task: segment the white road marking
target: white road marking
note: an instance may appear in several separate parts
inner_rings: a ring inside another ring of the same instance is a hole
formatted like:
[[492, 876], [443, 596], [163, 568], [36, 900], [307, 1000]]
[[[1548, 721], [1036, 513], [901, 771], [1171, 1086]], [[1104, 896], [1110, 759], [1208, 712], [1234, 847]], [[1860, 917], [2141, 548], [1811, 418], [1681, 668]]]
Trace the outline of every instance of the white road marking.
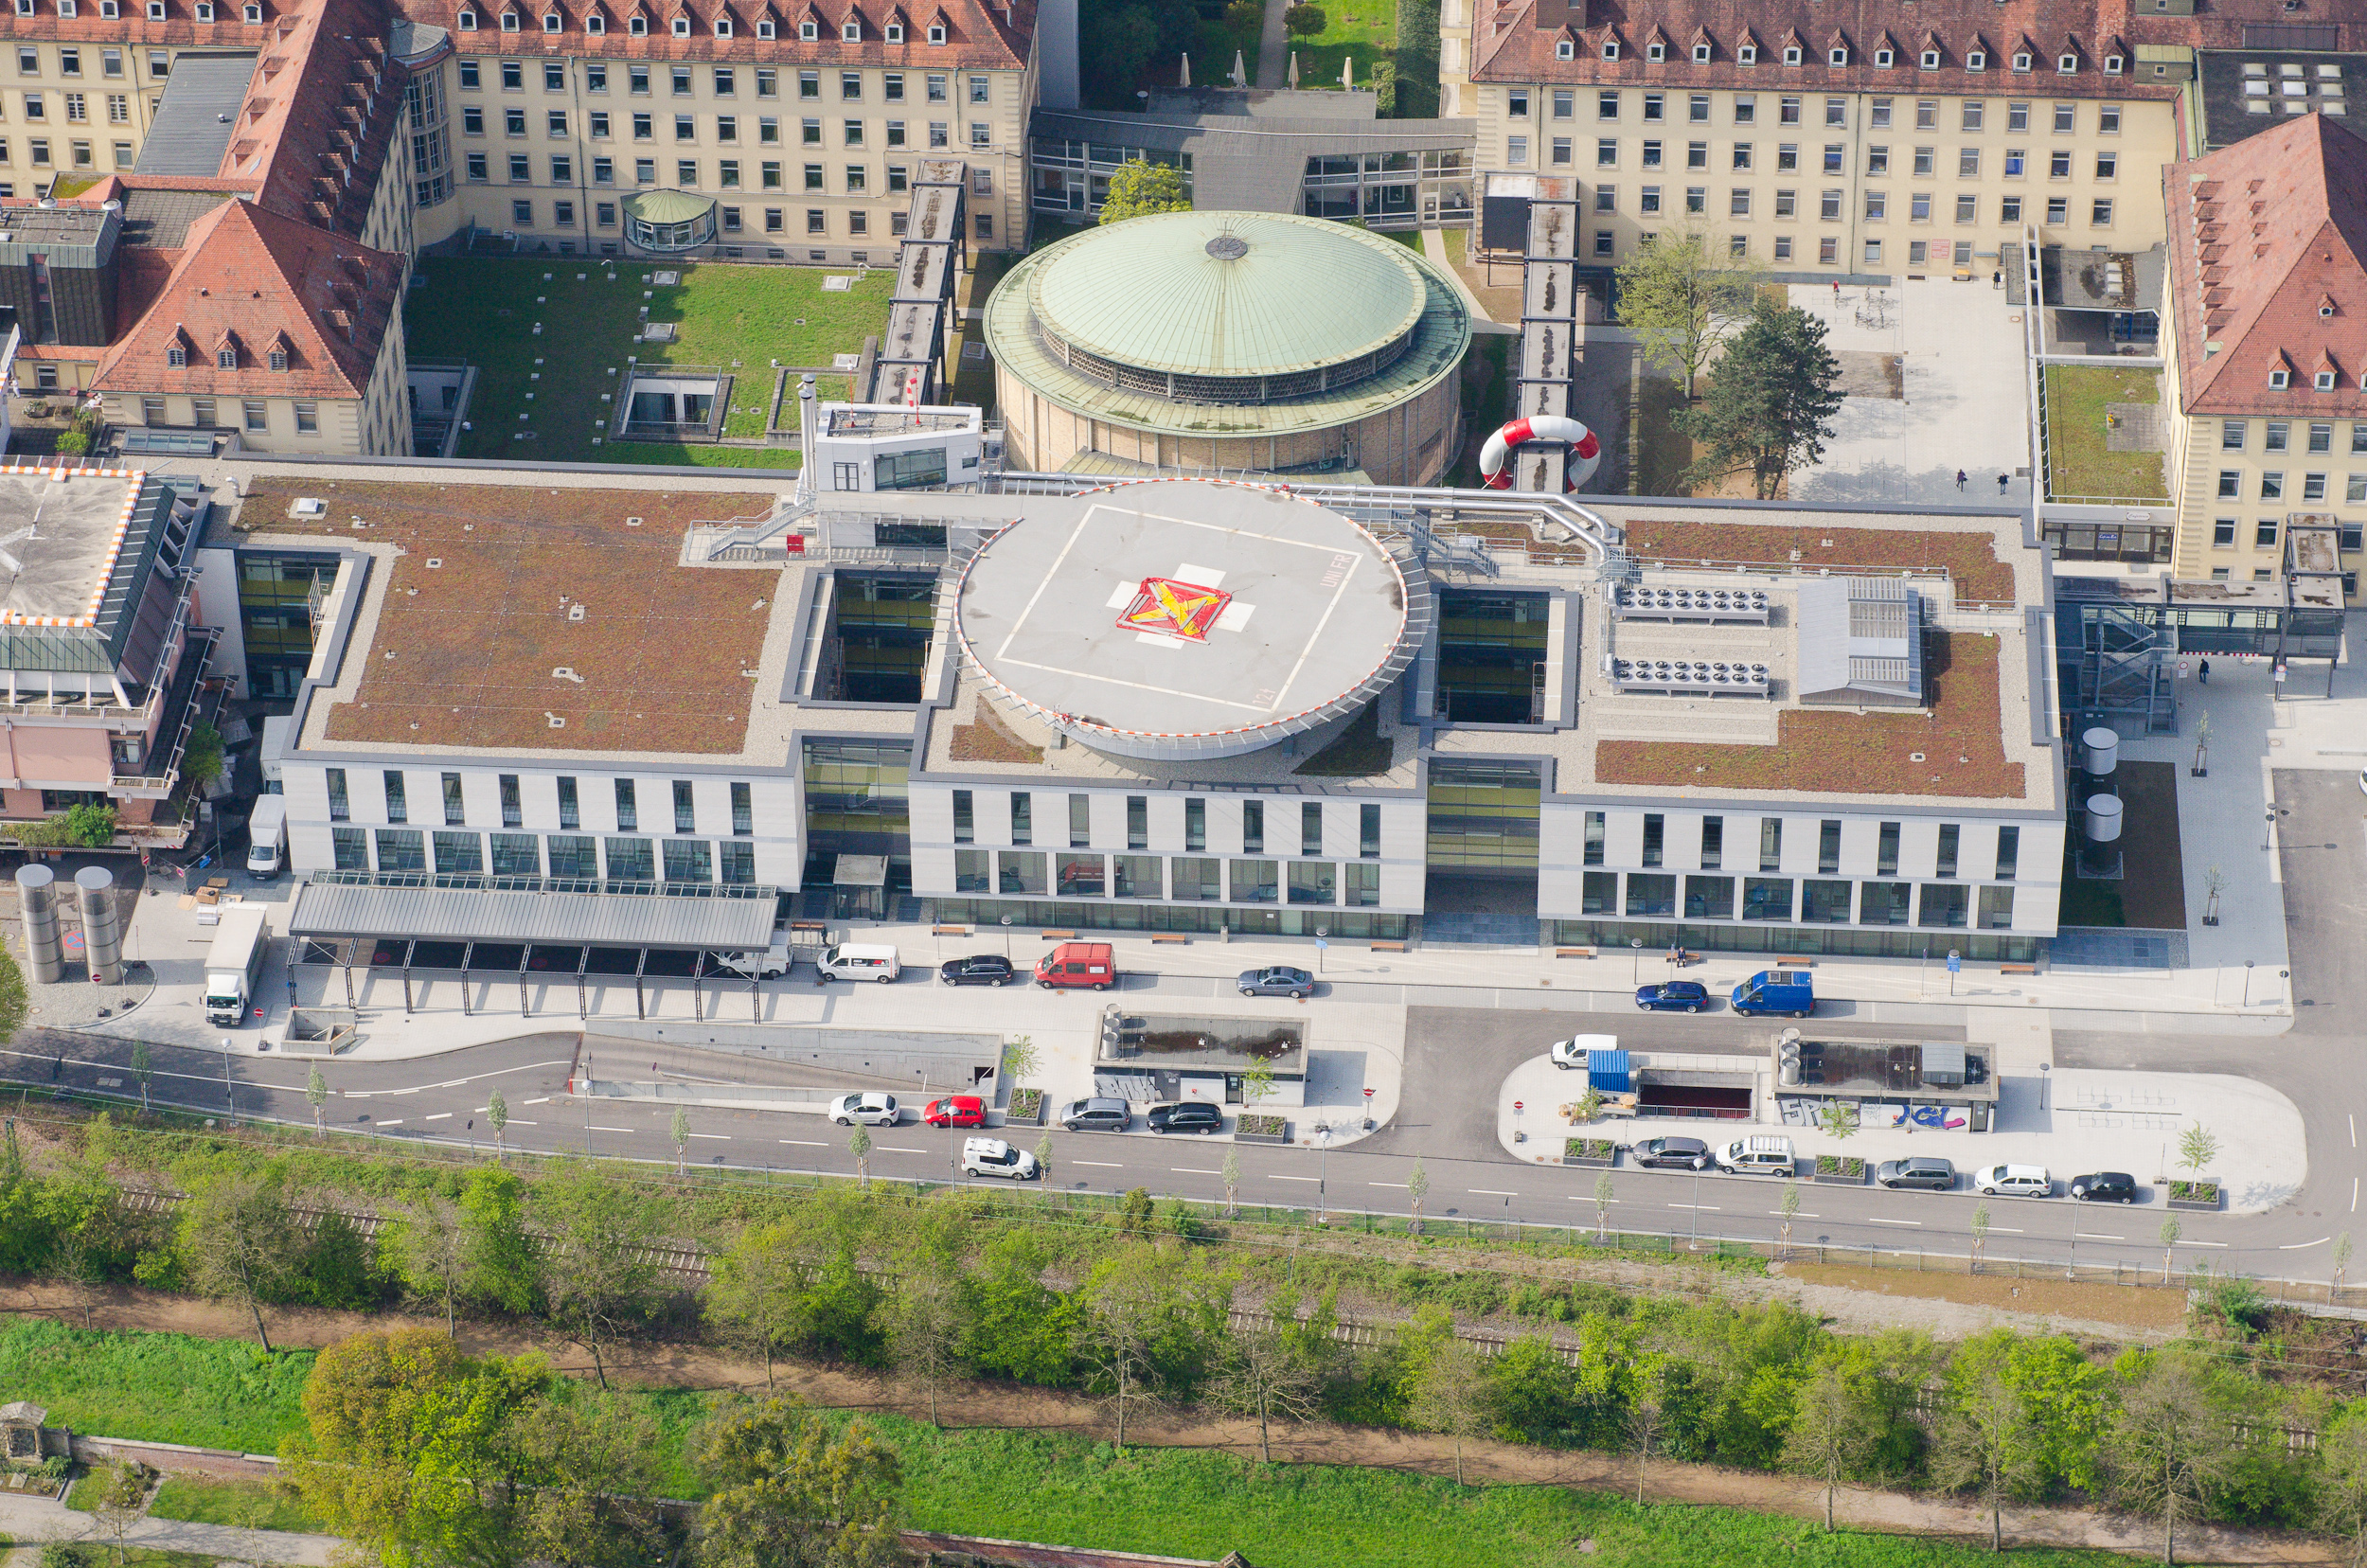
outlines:
[[[1821, 1218], [1820, 1214], [1807, 1211], [1798, 1211], [1790, 1218], [1801, 1219], [1808, 1219]], [[1779, 1218], [1783, 1217], [1781, 1210], [1775, 1211], [1766, 1211], [1771, 1216]]]
[[1400, 1183], [1368, 1182], [1368, 1186], [1402, 1189], [1407, 1189], [1411, 1184]]
[[1197, 1167], [1170, 1167], [1171, 1171], [1177, 1173], [1206, 1174], [1221, 1174], [1220, 1170]]
[[1297, 1182], [1309, 1183], [1319, 1182], [1319, 1178], [1290, 1175], [1272, 1174], [1270, 1179]]
[[2088, 1233], [2074, 1232], [2075, 1237], [2079, 1238], [2097, 1239], [2126, 1240], [2127, 1237], [2102, 1233]]
[[540, 1122], [510, 1118], [506, 1120], [505, 1127], [539, 1127]]
[[521, 1103], [527, 1105], [536, 1105], [549, 1102], [553, 1096], [543, 1096], [528, 1099]]
[[[1567, 1201], [1579, 1202], [1599, 1202], [1590, 1195], [1575, 1194], [1570, 1194]], [[1598, 1201], [1608, 1204], [1622, 1204], [1624, 1201], [1611, 1198]]]
[[2359, 1179], [2355, 1175], [2350, 1207], [2352, 1212], [2357, 1212], [2358, 1205]]
[[596, 1126], [588, 1128], [588, 1131], [616, 1133], [631, 1133], [638, 1130], [613, 1127]]
[[730, 1135], [693, 1131], [689, 1133], [689, 1137], [723, 1141], [730, 1141]]
[[2017, 1235], [2025, 1234], [2024, 1230], [2018, 1228], [2002, 1227], [1990, 1226], [1990, 1232], [1996, 1234], [2013, 1234]]
[[400, 1119], [380, 1121], [376, 1125], [382, 1128], [392, 1127], [399, 1127], [404, 1125], [403, 1121]]
[[833, 1147], [828, 1143], [810, 1140], [786, 1139], [781, 1139], [777, 1142], [786, 1145], [794, 1145], [806, 1147]]
[[2179, 1245], [2199, 1247], [2225, 1248], [2229, 1243], [2218, 1241], [2194, 1240], [2186, 1240], [2182, 1239], [2174, 1244]]
[[1708, 1212], [1722, 1212], [1717, 1205], [1702, 1205], [1681, 1203], [1673, 1203], [1666, 1205], [1671, 1208], [1680, 1209], [1697, 1209]]
[[2312, 1241], [2303, 1243], [2282, 1244], [2278, 1250], [2303, 1250], [2323, 1244], [2330, 1240], [2331, 1237], [2323, 1237]]
[[2351, 1143], [2355, 1149], [2358, 1146], [2358, 1138], [2355, 1114], [2350, 1114], [2347, 1117], [2349, 1125]]
[[445, 1119], [452, 1119], [454, 1114], [449, 1113], [431, 1114], [422, 1119], [431, 1121]]
[[1473, 1195], [1486, 1195], [1510, 1197], [1518, 1194], [1500, 1189], [1467, 1189], [1467, 1193]]
[[933, 1152], [927, 1149], [903, 1146], [877, 1146], [879, 1151], [923, 1154]]
[[1880, 1217], [1868, 1217], [1868, 1222], [1895, 1224], [1920, 1227], [1922, 1221], [1892, 1219]]
[[1122, 1164], [1112, 1162], [1101, 1162], [1079, 1160], [1071, 1160], [1070, 1164], [1106, 1168], [1124, 1168]]

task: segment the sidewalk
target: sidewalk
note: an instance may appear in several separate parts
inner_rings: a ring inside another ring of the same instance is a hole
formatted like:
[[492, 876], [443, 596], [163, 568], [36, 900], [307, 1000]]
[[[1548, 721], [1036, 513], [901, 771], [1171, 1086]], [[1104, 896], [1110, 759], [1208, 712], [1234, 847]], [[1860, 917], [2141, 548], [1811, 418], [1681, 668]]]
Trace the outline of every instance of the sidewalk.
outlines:
[[[124, 1540], [128, 1545], [181, 1552], [254, 1563], [284, 1563], [308, 1568], [329, 1568], [346, 1543], [336, 1537], [253, 1529], [143, 1517], [133, 1525]], [[67, 1508], [56, 1500], [30, 1498], [0, 1492], [0, 1532], [21, 1546], [34, 1546], [55, 1541], [90, 1540], [112, 1543], [112, 1538], [99, 1536], [95, 1516]]]

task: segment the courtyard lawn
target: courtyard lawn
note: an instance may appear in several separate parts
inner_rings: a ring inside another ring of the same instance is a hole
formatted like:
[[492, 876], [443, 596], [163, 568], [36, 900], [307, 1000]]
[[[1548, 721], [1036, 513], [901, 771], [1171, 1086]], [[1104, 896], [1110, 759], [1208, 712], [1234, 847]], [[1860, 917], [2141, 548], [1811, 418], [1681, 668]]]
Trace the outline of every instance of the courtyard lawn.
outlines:
[[1297, 53], [1301, 87], [1326, 88], [1339, 85], [1344, 61], [1354, 61], [1355, 87], [1370, 89], [1376, 62], [1396, 59], [1397, 20], [1395, 0], [1312, 0], [1325, 12], [1326, 28], [1309, 38], [1293, 37], [1287, 45]]
[[2120, 452], [2109, 450], [2107, 403], [2151, 404], [2160, 402], [2160, 372], [2151, 369], [2058, 365], [2045, 367], [2050, 490], [2056, 498], [2167, 499], [2161, 452]]
[[[406, 344], [410, 359], [472, 362], [480, 370], [469, 420], [454, 454], [461, 457], [794, 467], [795, 455], [785, 448], [595, 443], [613, 416], [630, 356], [644, 365], [719, 365], [735, 377], [723, 432], [730, 437], [761, 437], [772, 410], [774, 362], [828, 371], [836, 354], [859, 354], [866, 337], [883, 330], [893, 286], [892, 268], [875, 267], [845, 292], [824, 291], [825, 277], [851, 276], [851, 270], [710, 263], [671, 267], [597, 258], [422, 258], [417, 272], [425, 281], [406, 301]], [[678, 324], [672, 343], [640, 342], [640, 309], [646, 304], [651, 321]], [[650, 280], [661, 269], [678, 272], [679, 283], [660, 287]], [[847, 383], [824, 377], [825, 395]]]

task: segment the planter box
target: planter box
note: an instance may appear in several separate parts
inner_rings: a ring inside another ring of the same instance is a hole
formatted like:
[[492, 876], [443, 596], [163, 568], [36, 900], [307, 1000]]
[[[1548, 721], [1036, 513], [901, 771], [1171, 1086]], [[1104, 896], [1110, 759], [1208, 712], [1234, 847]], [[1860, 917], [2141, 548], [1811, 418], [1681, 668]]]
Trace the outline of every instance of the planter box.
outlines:
[[2218, 1184], [2210, 1182], [2174, 1182], [2167, 1186], [2167, 1207], [2174, 1210], [2204, 1212], [2217, 1212], [2221, 1206], [2223, 1193]]
[[1819, 1156], [1814, 1164], [1813, 1183], [1824, 1185], [1842, 1185], [1863, 1186], [1867, 1179], [1867, 1164], [1860, 1157]]
[[1244, 1143], [1283, 1145], [1290, 1142], [1290, 1125], [1285, 1118], [1265, 1114], [1243, 1114], [1237, 1118], [1235, 1141]]
[[1009, 1108], [1006, 1115], [1006, 1125], [1042, 1125], [1045, 1113], [1045, 1096], [1041, 1089], [1019, 1089], [1012, 1092]]
[[1572, 1137], [1566, 1139], [1561, 1163], [1566, 1166], [1607, 1167], [1613, 1166], [1616, 1154], [1616, 1145], [1610, 1140]]

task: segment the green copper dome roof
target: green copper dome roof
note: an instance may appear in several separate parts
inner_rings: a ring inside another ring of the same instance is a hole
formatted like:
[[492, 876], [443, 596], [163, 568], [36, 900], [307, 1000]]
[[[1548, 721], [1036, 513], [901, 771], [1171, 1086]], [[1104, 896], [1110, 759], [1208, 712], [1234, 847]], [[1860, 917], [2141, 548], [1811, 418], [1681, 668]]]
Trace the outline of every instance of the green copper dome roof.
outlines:
[[1409, 249], [1396, 242], [1326, 219], [1242, 212], [1181, 212], [1142, 217], [1078, 235], [1047, 249], [1031, 268], [1026, 299], [1040, 330], [1115, 366], [1188, 376], [1257, 377], [1333, 366], [1392, 349], [1420, 323], [1429, 299], [1429, 285]]

